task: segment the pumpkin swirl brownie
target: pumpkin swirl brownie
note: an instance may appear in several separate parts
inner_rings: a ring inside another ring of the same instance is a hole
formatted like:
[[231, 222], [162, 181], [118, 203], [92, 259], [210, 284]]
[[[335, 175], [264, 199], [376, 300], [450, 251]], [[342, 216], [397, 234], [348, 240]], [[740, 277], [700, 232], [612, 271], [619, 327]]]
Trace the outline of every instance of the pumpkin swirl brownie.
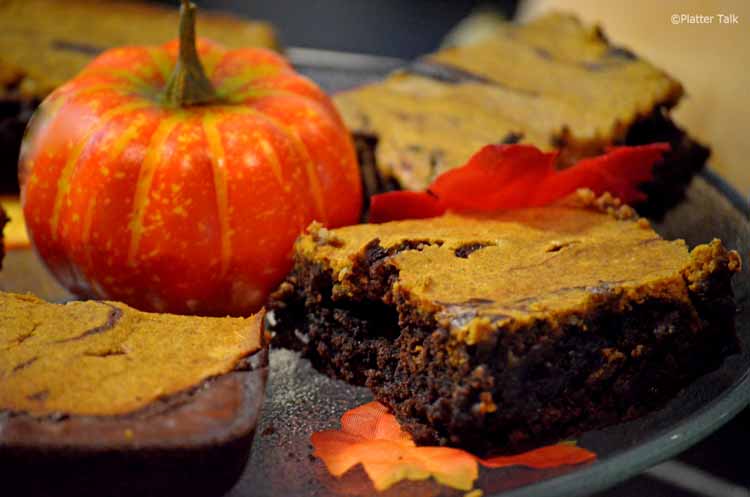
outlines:
[[689, 251], [683, 240], [665, 241], [628, 207], [581, 193], [575, 203], [479, 216], [449, 215], [433, 219], [401, 221], [328, 230], [316, 225], [295, 244], [295, 268], [271, 299], [269, 316], [279, 344], [301, 350], [320, 371], [354, 384], [369, 386], [377, 400], [389, 406], [417, 442], [458, 446], [480, 451], [501, 448], [513, 451], [551, 442], [596, 427], [634, 418], [662, 405], [690, 381], [715, 367], [737, 347], [731, 275], [740, 270], [740, 257], [717, 240]]
[[438, 175], [465, 162], [479, 148], [489, 143], [530, 143], [544, 150], [560, 149], [559, 167], [570, 166], [580, 159], [601, 154], [608, 146], [669, 142], [673, 150], [655, 170], [654, 181], [642, 187], [651, 200], [637, 208], [644, 215], [657, 215], [678, 201], [693, 175], [702, 168], [710, 152], [679, 129], [669, 118], [669, 110], [677, 104], [684, 93], [680, 83], [638, 56], [609, 42], [598, 27], [586, 26], [573, 16], [552, 13], [524, 25], [506, 23], [488, 39], [476, 44], [446, 49], [427, 56], [414, 65], [379, 82], [338, 94], [334, 101], [357, 142], [367, 190], [370, 194], [394, 188], [422, 190]]
[[143, 313], [116, 302], [73, 302], [63, 305], [46, 303], [28, 295], [0, 293], [0, 465], [5, 475], [2, 487], [12, 495], [223, 495], [238, 478], [247, 460], [263, 398], [267, 369], [267, 349], [260, 314], [249, 318], [207, 318]]

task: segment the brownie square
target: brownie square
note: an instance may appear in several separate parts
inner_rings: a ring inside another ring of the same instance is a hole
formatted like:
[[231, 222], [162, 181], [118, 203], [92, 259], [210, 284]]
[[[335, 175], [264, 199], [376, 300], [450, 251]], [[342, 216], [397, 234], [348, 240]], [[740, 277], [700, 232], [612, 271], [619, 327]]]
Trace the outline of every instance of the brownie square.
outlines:
[[610, 43], [598, 27], [584, 25], [575, 17], [554, 12], [526, 24], [505, 23], [486, 40], [466, 46], [448, 48], [429, 55], [404, 70], [377, 82], [335, 95], [335, 103], [358, 144], [366, 194], [370, 195], [393, 188], [423, 190], [441, 173], [464, 164], [482, 146], [494, 143], [529, 143], [543, 150], [559, 150], [558, 168], [566, 168], [582, 158], [600, 155], [610, 146], [668, 142], [673, 149], [655, 169], [655, 179], [642, 187], [650, 199], [636, 208], [641, 214], [658, 218], [679, 201], [693, 176], [704, 166], [710, 150], [693, 139], [671, 121], [670, 112], [685, 93], [680, 83], [636, 54]]
[[447, 215], [439, 218], [347, 227], [329, 231], [316, 225], [296, 243], [294, 270], [272, 297], [270, 318], [277, 344], [298, 349], [322, 372], [357, 385], [368, 385], [376, 399], [390, 407], [419, 443], [456, 445], [480, 452], [491, 450], [516, 451], [557, 441], [595, 427], [631, 419], [657, 408], [696, 377], [718, 366], [737, 346], [734, 324], [735, 306], [729, 279], [740, 267], [740, 257], [717, 240], [689, 251], [684, 242], [663, 240], [629, 208], [587, 195], [579, 200], [589, 208], [570, 205], [502, 212], [491, 216]]

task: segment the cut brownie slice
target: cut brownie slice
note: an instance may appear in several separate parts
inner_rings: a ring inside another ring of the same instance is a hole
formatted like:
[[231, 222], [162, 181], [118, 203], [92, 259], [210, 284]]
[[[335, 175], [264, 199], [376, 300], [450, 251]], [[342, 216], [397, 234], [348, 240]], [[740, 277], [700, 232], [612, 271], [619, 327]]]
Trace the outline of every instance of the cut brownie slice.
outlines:
[[[177, 37], [178, 15], [177, 2], [171, 7], [102, 0], [67, 0], [63, 2], [52, 0], [2, 0], [0, 4], [0, 191], [18, 191], [16, 166], [23, 131], [33, 110], [50, 91], [73, 77], [100, 52], [117, 46], [161, 44]], [[269, 23], [239, 19], [229, 15], [201, 11], [198, 21], [198, 34], [233, 48], [256, 46], [277, 49], [278, 43], [273, 29]]]
[[363, 167], [373, 169], [381, 178], [366, 185], [371, 193], [392, 182], [404, 189], [422, 190], [441, 172], [464, 164], [479, 147], [491, 143], [527, 142], [545, 150], [560, 149], [559, 167], [567, 167], [583, 157], [601, 154], [608, 146], [623, 144], [634, 145], [668, 140], [674, 150], [655, 171], [655, 181], [644, 188], [651, 194], [649, 203], [638, 207], [643, 214], [658, 215], [678, 201], [693, 175], [703, 167], [709, 151], [691, 139], [670, 121], [668, 112], [684, 94], [681, 85], [667, 74], [626, 50], [609, 43], [598, 28], [584, 26], [576, 18], [556, 13], [524, 25], [506, 24], [491, 38], [478, 44], [447, 49], [428, 56], [405, 73], [337, 95], [334, 101], [358, 141]]
[[65, 305], [45, 303], [32, 296], [0, 293], [0, 465], [3, 469], [3, 490], [13, 495], [223, 495], [238, 478], [247, 460], [263, 398], [267, 369], [267, 352], [260, 314], [247, 319], [194, 317], [142, 313], [115, 302], [72, 302]]
[[321, 371], [355, 384], [369, 386], [377, 399], [390, 407], [419, 442], [455, 445], [479, 451], [494, 449], [517, 450], [555, 441], [591, 428], [633, 418], [661, 405], [689, 382], [717, 365], [737, 347], [734, 325], [735, 306], [729, 279], [740, 267], [740, 258], [717, 240], [689, 251], [683, 241], [664, 241], [629, 208], [580, 194], [579, 201], [608, 209], [609, 213], [572, 205], [504, 212], [484, 217], [448, 215], [439, 218], [347, 227], [330, 231], [316, 225], [296, 243], [294, 270], [270, 300], [277, 343], [297, 348]]

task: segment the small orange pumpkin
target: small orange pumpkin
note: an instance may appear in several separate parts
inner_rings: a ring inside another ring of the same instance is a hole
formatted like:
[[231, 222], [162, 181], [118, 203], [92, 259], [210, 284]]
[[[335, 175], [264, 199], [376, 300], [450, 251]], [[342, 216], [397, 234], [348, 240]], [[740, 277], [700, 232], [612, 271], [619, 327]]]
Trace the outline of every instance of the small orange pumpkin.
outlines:
[[179, 39], [160, 47], [123, 47], [104, 52], [72, 80], [56, 90], [42, 103], [27, 131], [19, 167], [22, 186], [22, 205], [32, 243], [50, 270], [64, 286], [81, 297], [119, 300], [144, 310], [213, 315], [246, 314], [256, 311], [290, 268], [292, 242], [313, 219], [334, 227], [357, 222], [362, 205], [359, 171], [351, 138], [328, 97], [312, 82], [296, 73], [281, 56], [263, 49], [226, 50], [210, 41], [195, 38], [195, 6], [183, 0]]

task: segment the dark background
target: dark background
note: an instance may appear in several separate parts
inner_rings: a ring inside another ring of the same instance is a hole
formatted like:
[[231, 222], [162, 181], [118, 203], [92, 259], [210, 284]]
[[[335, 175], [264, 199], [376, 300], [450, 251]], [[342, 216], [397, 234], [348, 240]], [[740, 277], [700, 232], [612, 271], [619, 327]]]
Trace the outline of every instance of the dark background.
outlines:
[[[268, 0], [192, 0], [201, 8], [230, 12], [249, 18], [263, 19], [272, 22], [277, 29], [283, 45], [374, 54], [405, 58], [410, 58], [434, 50], [447, 32], [474, 9], [481, 6], [497, 8], [510, 18], [515, 10], [516, 0]], [[157, 3], [178, 6], [178, 0], [157, 0]]]
[[[193, 0], [200, 8], [223, 11], [249, 18], [268, 20], [274, 25], [283, 45], [379, 55], [409, 59], [436, 49], [445, 35], [459, 22], [476, 9], [493, 8], [511, 19], [519, 2], [513, 0], [260, 0]], [[746, 410], [740, 416], [713, 435], [680, 456], [677, 460], [695, 466], [715, 476], [744, 487], [750, 487], [750, 457], [746, 455], [750, 437], [750, 410]], [[597, 497], [681, 497], [723, 495], [716, 488], [714, 493], [699, 493], [686, 491], [644, 475], [632, 479], [602, 494]], [[150, 0], [156, 3], [178, 6], [179, 0]]]

